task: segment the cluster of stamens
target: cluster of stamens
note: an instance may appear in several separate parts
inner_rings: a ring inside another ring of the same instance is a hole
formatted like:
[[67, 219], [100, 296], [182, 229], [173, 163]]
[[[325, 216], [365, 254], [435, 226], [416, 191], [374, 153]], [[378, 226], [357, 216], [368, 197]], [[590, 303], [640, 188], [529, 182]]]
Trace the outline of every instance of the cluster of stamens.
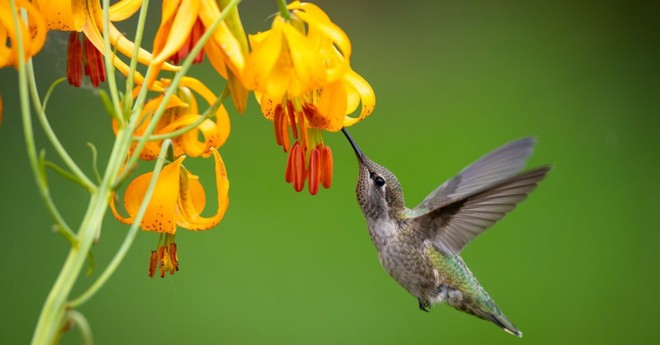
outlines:
[[[280, 104], [275, 107], [273, 120], [275, 131], [276, 142], [283, 147], [284, 151], [289, 153], [285, 175], [285, 180], [293, 186], [298, 193], [304, 189], [305, 181], [308, 181], [308, 189], [310, 194], [315, 195], [318, 191], [320, 185], [327, 189], [331, 186], [333, 164], [332, 151], [323, 141], [321, 130], [307, 127], [307, 117], [312, 116], [316, 108], [313, 104], [305, 104], [300, 110], [296, 110], [292, 102], [287, 100], [285, 107]], [[295, 142], [292, 147], [288, 129], [291, 128], [292, 135]]]

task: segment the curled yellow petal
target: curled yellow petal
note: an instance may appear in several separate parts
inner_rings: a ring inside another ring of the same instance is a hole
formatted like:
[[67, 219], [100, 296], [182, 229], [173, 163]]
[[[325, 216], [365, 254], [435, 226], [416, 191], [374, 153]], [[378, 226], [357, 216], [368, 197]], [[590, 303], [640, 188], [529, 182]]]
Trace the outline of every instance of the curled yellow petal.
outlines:
[[222, 219], [226, 211], [229, 202], [228, 195], [229, 183], [225, 166], [219, 154], [216, 150], [212, 150], [215, 163], [216, 185], [218, 208], [215, 214], [210, 217], [205, 217], [201, 216], [203, 203], [201, 201], [203, 190], [197, 183], [189, 181], [196, 181], [193, 179], [187, 179], [181, 185], [181, 196], [179, 199], [179, 207], [180, 217], [178, 220], [178, 225], [191, 230], [207, 230], [218, 224]]
[[139, 10], [142, 4], [142, 0], [122, 0], [117, 2], [110, 6], [109, 11], [109, 18], [111, 22], [123, 21], [124, 20], [130, 18], [133, 14]]
[[348, 103], [347, 108], [347, 113], [352, 113], [361, 101], [362, 107], [360, 113], [357, 118], [346, 116], [344, 119], [344, 126], [348, 127], [360, 121], [372, 113], [375, 107], [375, 95], [373, 90], [367, 81], [358, 74], [351, 70], [344, 77], [347, 88], [347, 99]]

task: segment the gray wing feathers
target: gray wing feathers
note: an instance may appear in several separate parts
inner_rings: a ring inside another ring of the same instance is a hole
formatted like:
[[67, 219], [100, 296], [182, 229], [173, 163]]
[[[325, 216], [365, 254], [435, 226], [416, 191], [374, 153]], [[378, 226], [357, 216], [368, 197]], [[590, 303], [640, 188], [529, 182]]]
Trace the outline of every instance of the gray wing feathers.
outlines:
[[430, 232], [430, 237], [437, 248], [448, 255], [454, 256], [460, 253], [467, 243], [501, 219], [526, 197], [546, 175], [551, 167], [542, 167], [510, 178], [489, 189], [455, 203], [418, 217], [416, 221], [425, 222], [425, 226]]
[[418, 210], [433, 210], [444, 206], [479, 192], [503, 180], [511, 177], [521, 171], [524, 166], [527, 159], [532, 152], [535, 141], [533, 137], [528, 137], [507, 144], [499, 148], [485, 156], [466, 168], [453, 178], [443, 184], [426, 197], [415, 209]]

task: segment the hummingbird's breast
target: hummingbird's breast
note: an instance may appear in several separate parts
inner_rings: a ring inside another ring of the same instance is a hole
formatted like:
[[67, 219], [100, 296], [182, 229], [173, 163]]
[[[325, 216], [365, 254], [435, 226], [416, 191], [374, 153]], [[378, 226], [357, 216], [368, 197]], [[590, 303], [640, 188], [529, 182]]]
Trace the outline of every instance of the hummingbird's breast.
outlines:
[[395, 222], [376, 222], [369, 225], [371, 237], [378, 251], [380, 261], [385, 270], [403, 287], [414, 296], [423, 298], [435, 292], [440, 283], [440, 278], [429, 257], [424, 254], [424, 240]]

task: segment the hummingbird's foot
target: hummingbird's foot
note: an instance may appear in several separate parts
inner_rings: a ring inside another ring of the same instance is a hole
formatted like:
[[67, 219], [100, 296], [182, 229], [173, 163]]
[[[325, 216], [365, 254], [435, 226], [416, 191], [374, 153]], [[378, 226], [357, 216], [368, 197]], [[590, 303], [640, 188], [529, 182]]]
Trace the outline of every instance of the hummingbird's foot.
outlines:
[[429, 308], [431, 307], [430, 303], [426, 302], [428, 301], [423, 300], [420, 298], [418, 298], [419, 305], [419, 309], [425, 312], [429, 312]]

